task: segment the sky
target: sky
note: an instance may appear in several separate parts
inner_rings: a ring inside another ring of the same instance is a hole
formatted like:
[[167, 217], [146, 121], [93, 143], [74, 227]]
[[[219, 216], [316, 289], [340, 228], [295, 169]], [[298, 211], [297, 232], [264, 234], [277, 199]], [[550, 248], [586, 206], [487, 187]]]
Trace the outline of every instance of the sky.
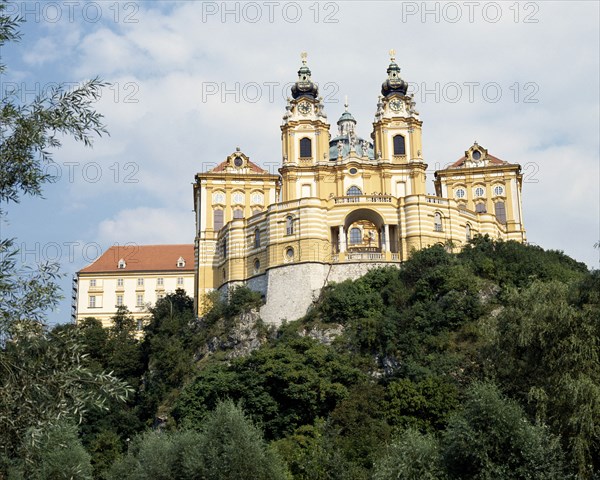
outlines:
[[544, 248], [560, 250], [593, 268], [599, 268], [600, 202], [599, 1], [484, 2], [375, 2], [303, 2], [271, 1], [259, 2], [89, 1], [10, 2], [6, 11], [25, 17], [22, 41], [4, 46], [0, 54], [8, 69], [0, 80], [1, 93], [16, 103], [27, 103], [62, 81], [69, 87], [96, 76], [109, 83], [94, 108], [103, 115], [110, 135], [95, 139], [92, 149], [68, 139], [53, 154], [56, 163], [47, 167], [58, 179], [44, 188], [44, 198], [23, 198], [20, 204], [1, 205], [7, 213], [0, 223], [0, 238], [15, 237], [25, 264], [56, 260], [61, 266], [65, 298], [49, 317], [50, 324], [70, 321], [72, 276], [114, 244], [193, 243], [194, 227], [192, 184], [196, 173], [214, 167], [239, 147], [254, 162], [275, 173], [281, 162], [280, 126], [291, 84], [296, 80], [302, 52], [307, 52], [313, 79], [318, 83], [333, 134], [346, 96], [360, 136], [368, 138], [392, 49], [416, 102], [423, 125], [423, 157], [428, 166], [428, 192], [433, 193], [433, 171], [459, 159], [475, 140], [497, 158], [522, 165], [524, 218], [528, 241]]

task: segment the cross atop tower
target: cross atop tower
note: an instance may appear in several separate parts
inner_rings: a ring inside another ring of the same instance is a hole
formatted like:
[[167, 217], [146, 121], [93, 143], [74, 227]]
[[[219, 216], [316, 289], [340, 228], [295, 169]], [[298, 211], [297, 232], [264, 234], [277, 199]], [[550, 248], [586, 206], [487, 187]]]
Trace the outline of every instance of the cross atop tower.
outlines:
[[390, 49], [389, 53], [391, 62], [394, 62], [396, 57], [396, 53], [395, 49]]

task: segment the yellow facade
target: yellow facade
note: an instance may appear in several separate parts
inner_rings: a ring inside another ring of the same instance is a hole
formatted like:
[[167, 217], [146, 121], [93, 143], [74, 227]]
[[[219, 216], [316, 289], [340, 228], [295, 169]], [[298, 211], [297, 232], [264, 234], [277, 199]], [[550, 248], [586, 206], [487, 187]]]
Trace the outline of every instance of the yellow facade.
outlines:
[[[412, 95], [407, 95], [407, 85], [393, 56], [379, 98], [370, 139], [359, 138], [355, 121], [347, 107], [337, 122], [337, 133], [332, 136], [325, 111], [304, 56], [303, 61], [286, 106], [282, 124], [282, 161], [278, 176], [262, 170], [238, 149], [216, 168], [196, 175], [194, 194], [196, 217], [196, 253], [197, 257], [196, 298], [212, 290], [243, 283], [264, 293], [268, 305], [273, 296], [295, 291], [294, 278], [286, 279], [286, 271], [311, 284], [312, 297], [330, 280], [328, 272], [322, 279], [318, 270], [309, 270], [310, 263], [336, 267], [337, 278], [356, 275], [357, 269], [341, 268], [342, 264], [397, 264], [407, 259], [412, 251], [439, 243], [458, 249], [477, 234], [525, 242], [521, 203], [521, 166], [499, 160], [476, 143], [451, 167], [435, 172], [436, 195], [426, 194], [426, 165], [423, 160], [421, 138], [422, 124]], [[271, 317], [276, 322], [289, 316]], [[274, 285], [282, 279], [289, 285]]]
[[154, 306], [157, 301], [181, 288], [190, 296], [194, 295], [194, 287], [196, 272], [194, 261], [194, 246], [189, 244], [181, 245], [141, 245], [130, 244], [122, 246], [111, 246], [94, 262], [78, 272], [74, 286], [74, 305], [73, 319], [77, 323], [88, 317], [93, 317], [101, 321], [104, 327], [111, 327], [119, 306], [125, 306], [136, 321], [139, 331], [149, 317], [149, 307]]

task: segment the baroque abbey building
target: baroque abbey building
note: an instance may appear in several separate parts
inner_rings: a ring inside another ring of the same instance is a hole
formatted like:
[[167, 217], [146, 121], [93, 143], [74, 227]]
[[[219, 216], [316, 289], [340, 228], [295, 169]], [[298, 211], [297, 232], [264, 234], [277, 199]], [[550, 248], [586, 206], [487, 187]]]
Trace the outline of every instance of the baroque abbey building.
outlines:
[[276, 324], [301, 317], [327, 283], [360, 276], [371, 268], [402, 263], [414, 251], [437, 243], [458, 250], [476, 234], [507, 240], [525, 241], [521, 202], [522, 175], [520, 165], [500, 160], [475, 142], [451, 167], [434, 172], [435, 195], [426, 194], [426, 165], [422, 152], [422, 124], [412, 95], [407, 95], [408, 84], [403, 80], [393, 53], [376, 107], [372, 131], [368, 138], [359, 137], [356, 121], [347, 107], [337, 122], [337, 132], [332, 133], [317, 86], [313, 81], [304, 53], [297, 81], [291, 89], [281, 127], [282, 161], [278, 176], [263, 170], [238, 148], [214, 169], [195, 175], [194, 204], [196, 216], [195, 252], [197, 265], [194, 290], [200, 314], [203, 295], [213, 290], [243, 284], [262, 293], [266, 302], [260, 312], [264, 322]]

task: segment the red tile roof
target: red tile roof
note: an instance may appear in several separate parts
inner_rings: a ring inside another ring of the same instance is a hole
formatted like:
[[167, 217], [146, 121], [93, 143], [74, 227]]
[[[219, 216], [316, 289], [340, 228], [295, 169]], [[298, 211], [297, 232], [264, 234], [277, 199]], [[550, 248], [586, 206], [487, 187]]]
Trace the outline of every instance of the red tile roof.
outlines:
[[[249, 160], [247, 160], [247, 165], [246, 167], [250, 169], [253, 173], [264, 174], [268, 174], [269, 172], [261, 168], [260, 167]], [[212, 173], [215, 173], [225, 171], [226, 168], [228, 164], [226, 160], [221, 163], [209, 171]]]
[[[509, 163], [500, 159], [489, 154], [488, 153], [487, 158], [491, 164], [498, 165], [508, 165]], [[458, 160], [449, 167], [452, 168], [456, 168], [461, 167], [464, 163], [466, 159], [465, 155]]]
[[[79, 273], [94, 273], [159, 271], [183, 271], [188, 272], [194, 270], [194, 245], [190, 244], [185, 244], [181, 245], [138, 245], [112, 246], [107, 250], [94, 262], [81, 270]], [[185, 266], [181, 268], [177, 268], [177, 261], [181, 256], [185, 261]], [[118, 269], [118, 261], [123, 258], [127, 266], [123, 269]]]

